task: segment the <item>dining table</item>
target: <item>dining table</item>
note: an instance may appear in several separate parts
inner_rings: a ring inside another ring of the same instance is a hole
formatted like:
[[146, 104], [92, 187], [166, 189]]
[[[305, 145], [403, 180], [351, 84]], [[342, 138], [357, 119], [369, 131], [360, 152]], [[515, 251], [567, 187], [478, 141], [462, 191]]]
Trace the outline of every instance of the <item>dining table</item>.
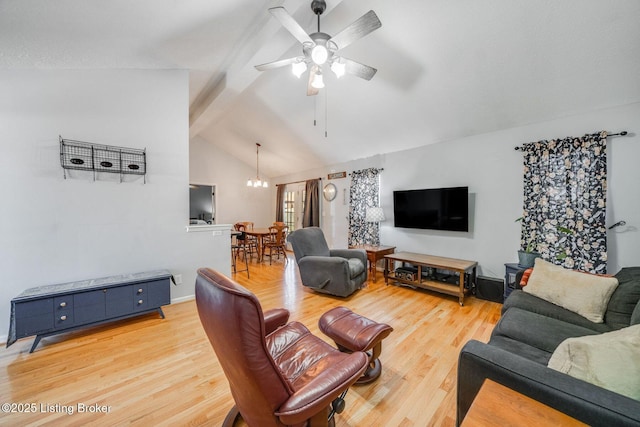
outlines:
[[245, 230], [245, 234], [249, 236], [255, 236], [257, 240], [258, 261], [262, 262], [264, 255], [263, 252], [263, 241], [265, 236], [270, 236], [276, 234], [276, 230], [267, 228], [255, 228], [250, 230]]

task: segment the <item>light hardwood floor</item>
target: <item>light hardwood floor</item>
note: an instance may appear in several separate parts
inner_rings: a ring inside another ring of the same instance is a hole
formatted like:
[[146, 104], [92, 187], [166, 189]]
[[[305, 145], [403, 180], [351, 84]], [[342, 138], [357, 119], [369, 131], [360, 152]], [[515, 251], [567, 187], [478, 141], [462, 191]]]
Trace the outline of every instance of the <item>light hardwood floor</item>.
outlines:
[[[12, 403], [21, 413], [0, 411], [0, 425], [111, 426], [181, 426], [220, 425], [232, 403], [226, 380], [200, 324], [194, 300], [164, 307], [166, 320], [152, 314], [103, 326], [44, 339], [34, 353], [28, 354], [33, 338], [21, 340], [0, 352], [0, 403]], [[329, 308], [341, 305], [372, 319], [389, 324], [395, 329], [383, 343], [381, 358], [383, 366], [382, 376], [374, 384], [352, 387], [346, 398], [347, 408], [336, 418], [336, 426], [452, 426], [455, 422], [455, 393], [457, 356], [464, 343], [472, 338], [486, 342], [499, 316], [500, 304], [469, 297], [461, 308], [456, 297], [385, 284], [381, 278], [346, 299], [317, 294], [302, 286], [292, 255], [286, 267], [280, 262], [257, 264], [254, 259], [250, 265], [251, 280], [246, 279], [246, 271], [232, 276], [258, 296], [264, 309], [284, 307], [291, 311], [291, 319], [300, 321], [329, 343], [333, 343], [318, 330], [317, 319]], [[91, 412], [97, 406], [105, 412]]]

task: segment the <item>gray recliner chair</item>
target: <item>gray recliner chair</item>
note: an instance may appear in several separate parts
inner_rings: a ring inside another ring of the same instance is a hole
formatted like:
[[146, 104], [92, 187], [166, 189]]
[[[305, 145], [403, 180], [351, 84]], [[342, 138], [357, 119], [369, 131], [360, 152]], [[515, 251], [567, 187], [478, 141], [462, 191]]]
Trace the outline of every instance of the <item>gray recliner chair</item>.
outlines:
[[344, 297], [348, 296], [360, 288], [367, 279], [367, 260], [366, 251], [359, 249], [329, 249], [327, 242], [321, 229], [317, 227], [309, 227], [293, 231], [287, 238], [292, 245], [294, 253], [299, 269], [303, 285], [311, 288], [319, 292]]

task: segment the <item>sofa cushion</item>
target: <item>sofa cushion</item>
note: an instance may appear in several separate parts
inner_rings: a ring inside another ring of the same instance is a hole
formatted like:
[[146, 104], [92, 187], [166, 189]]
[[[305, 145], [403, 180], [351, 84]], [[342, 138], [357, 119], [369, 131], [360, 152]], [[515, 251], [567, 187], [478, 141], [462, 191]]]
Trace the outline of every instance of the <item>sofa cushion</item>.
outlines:
[[532, 294], [583, 316], [594, 323], [603, 323], [606, 309], [612, 294], [618, 285], [618, 280], [614, 277], [606, 277], [569, 270], [538, 258], [535, 262], [534, 269], [527, 284], [523, 291]]
[[640, 400], [640, 325], [635, 325], [618, 330], [593, 336], [570, 338], [561, 343], [551, 356], [548, 366], [553, 369], [629, 397]]
[[506, 311], [496, 325], [491, 336], [501, 336], [510, 338], [547, 352], [552, 353], [561, 342], [571, 337], [599, 334], [596, 331], [576, 325], [535, 313], [527, 311], [515, 307]]
[[[618, 280], [619, 284], [611, 297], [606, 311], [604, 321], [615, 329], [625, 327], [631, 324], [631, 317], [640, 299], [640, 267], [622, 268], [615, 276]], [[638, 323], [640, 320], [637, 320], [633, 323]]]
[[607, 332], [614, 329], [606, 323], [593, 323], [580, 315], [537, 297], [521, 290], [514, 290], [505, 301], [502, 310], [503, 314], [510, 309], [515, 307], [551, 318], [556, 319], [576, 325], [584, 327], [597, 332]]
[[548, 352], [505, 336], [492, 336], [488, 344], [499, 348], [513, 354], [542, 365], [546, 366], [552, 354], [551, 352]]

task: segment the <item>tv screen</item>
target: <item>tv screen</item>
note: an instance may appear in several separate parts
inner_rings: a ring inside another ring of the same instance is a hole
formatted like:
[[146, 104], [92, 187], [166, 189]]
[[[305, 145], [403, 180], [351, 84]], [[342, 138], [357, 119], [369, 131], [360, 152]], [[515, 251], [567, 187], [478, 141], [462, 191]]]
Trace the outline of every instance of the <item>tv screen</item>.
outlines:
[[394, 191], [394, 227], [411, 228], [456, 231], [468, 231], [468, 187], [453, 187], [451, 188], [442, 188]]

